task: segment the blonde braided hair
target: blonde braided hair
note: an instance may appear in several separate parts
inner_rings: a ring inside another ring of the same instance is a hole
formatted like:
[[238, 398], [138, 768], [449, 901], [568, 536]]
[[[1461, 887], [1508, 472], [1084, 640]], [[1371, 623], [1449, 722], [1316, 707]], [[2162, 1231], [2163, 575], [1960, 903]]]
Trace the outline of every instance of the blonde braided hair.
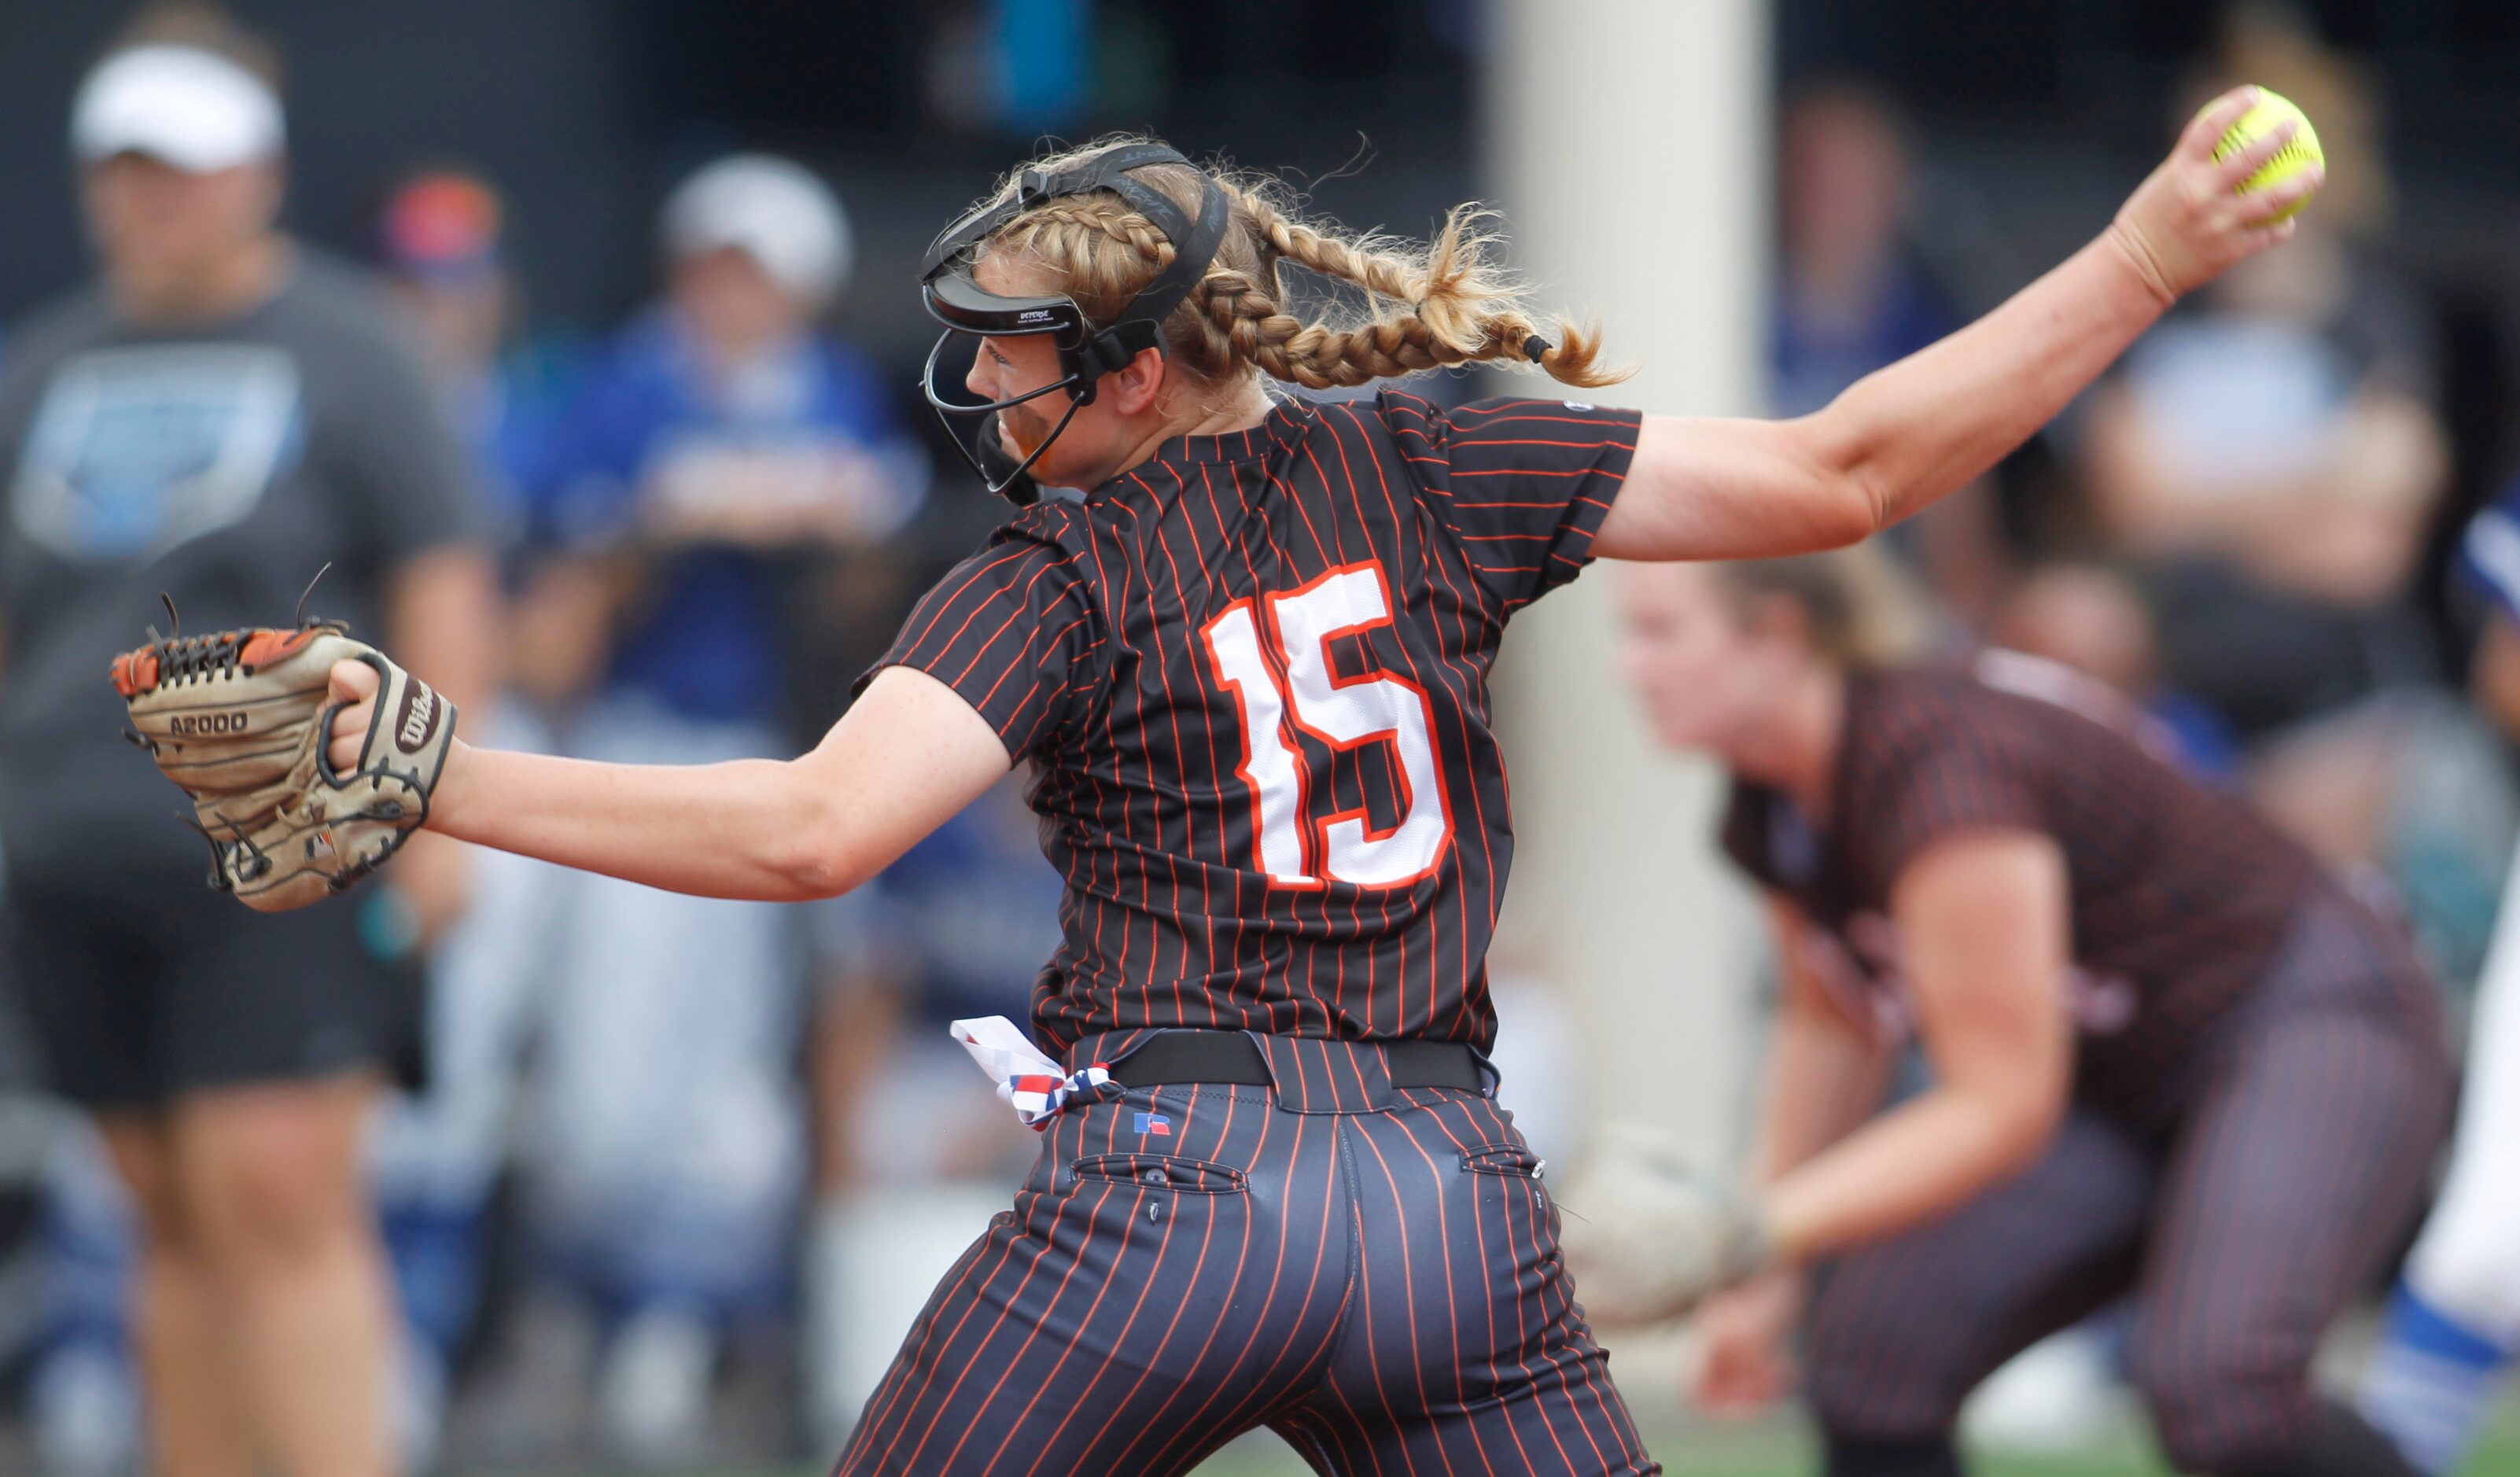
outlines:
[[[1488, 212], [1472, 206], [1456, 207], [1431, 245], [1416, 246], [1373, 236], [1348, 238], [1295, 215], [1273, 179], [1211, 170], [1204, 175], [1227, 193], [1230, 225], [1202, 279], [1163, 325], [1170, 359], [1192, 375], [1220, 382], [1253, 372], [1311, 388], [1353, 386], [1431, 369], [1480, 362], [1535, 363], [1560, 382], [1591, 387], [1625, 379], [1630, 370], [1600, 363], [1598, 332], [1560, 318], [1545, 333], [1524, 308], [1525, 289], [1487, 259], [1495, 240]], [[1018, 253], [1051, 272], [1095, 323], [1109, 323], [1172, 259], [1175, 247], [1158, 227], [1113, 192], [1097, 191], [1055, 198], [1017, 215], [988, 241], [985, 251]], [[1288, 261], [1357, 291], [1364, 311], [1345, 326], [1308, 319], [1289, 298], [1279, 269]], [[1145, 165], [1129, 173], [1195, 216], [1201, 203], [1202, 171], [1185, 164]], [[1119, 137], [1028, 165], [1046, 175], [1076, 167], [1108, 149], [1148, 140]], [[1013, 193], [1020, 170], [1001, 186], [1000, 200]]]

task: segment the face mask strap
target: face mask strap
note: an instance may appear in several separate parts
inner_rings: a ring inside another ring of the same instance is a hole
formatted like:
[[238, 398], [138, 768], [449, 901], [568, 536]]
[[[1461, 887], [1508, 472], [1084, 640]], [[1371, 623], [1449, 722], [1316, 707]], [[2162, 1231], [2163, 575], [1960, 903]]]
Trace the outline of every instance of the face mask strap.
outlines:
[[[1084, 401], [1072, 401], [1065, 413], [1028, 455], [1009, 468], [1005, 465], [1013, 459], [1005, 451], [1002, 436], [998, 433], [1003, 420], [996, 412], [980, 423], [982, 434], [977, 440], [978, 456], [974, 464], [991, 494], [1006, 497], [1020, 507], [1028, 507], [1040, 500], [1040, 487], [1028, 470], [1064, 430]], [[1000, 476], [991, 478], [991, 463], [1005, 469]]]
[[[1018, 463], [1003, 449], [996, 432], [1003, 411], [1073, 386], [1073, 374], [1012, 398], [975, 405], [947, 400], [937, 389], [937, 368], [947, 346], [960, 335], [950, 330], [931, 347], [922, 379], [922, 392], [947, 429], [948, 437], [964, 460], [980, 476], [990, 494], [1004, 496], [1023, 507], [1039, 499], [1039, 490], [1028, 470], [1065, 427], [1088, 399], [1078, 396], [1040, 444]], [[968, 439], [952, 418], [958, 416], [977, 418]]]

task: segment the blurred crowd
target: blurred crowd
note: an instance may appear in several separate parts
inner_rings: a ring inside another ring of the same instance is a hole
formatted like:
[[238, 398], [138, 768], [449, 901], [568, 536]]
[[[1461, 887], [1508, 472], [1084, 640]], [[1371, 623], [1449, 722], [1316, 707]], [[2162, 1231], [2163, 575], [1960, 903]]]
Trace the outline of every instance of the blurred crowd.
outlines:
[[[926, 1266], [1000, 1203], [1033, 1147], [944, 1034], [954, 1016], [1025, 1013], [1032, 978], [1057, 942], [1057, 887], [1012, 782], [915, 850], [877, 883], [821, 910], [692, 899], [480, 852], [443, 865], [417, 851], [357, 902], [362, 947], [427, 976], [419, 1072], [368, 1114], [364, 1178], [396, 1297], [384, 1407], [405, 1467], [608, 1458], [652, 1464], [832, 1450], [940, 1266]], [[119, 318], [161, 338], [253, 323], [262, 298], [219, 287], [268, 259], [281, 302], [311, 281], [352, 283], [346, 313], [392, 332], [420, 399], [360, 416], [420, 416], [463, 458], [461, 535], [388, 551], [385, 589], [454, 548], [496, 567], [497, 621], [463, 704], [478, 740], [625, 762], [684, 763], [793, 753], [820, 736], [924, 582], [968, 535], [968, 520], [928, 518], [929, 466], [903, 396], [845, 335], [852, 225], [832, 186], [794, 159], [737, 151], [705, 163], [674, 187], [657, 220], [654, 299], [593, 343], [539, 336], [509, 252], [498, 182], [449, 164], [382, 180], [352, 262], [277, 235], [280, 135], [256, 43], [216, 12], [179, 4], [147, 11], [82, 89], [71, 126], [105, 290]], [[66, 1475], [136, 1471], [145, 1463], [133, 1319], [143, 1238], [133, 1200], [88, 1121], [19, 1095], [0, 1123], [9, 1185], [0, 1346], [43, 1470]], [[60, 472], [73, 486], [137, 438], [170, 444], [232, 413], [221, 385], [169, 387], [160, 379], [125, 407], [84, 411], [91, 437]], [[459, 618], [452, 604], [384, 597], [386, 638], [409, 647]], [[0, 356], [47, 352], [58, 309], [0, 340]], [[373, 556], [346, 537], [299, 570]], [[342, 615], [319, 584], [309, 611]]]
[[[855, 896], [809, 909], [691, 899], [486, 853], [364, 900], [364, 946], [427, 973], [426, 1085], [382, 1101], [368, 1127], [364, 1175], [398, 1296], [388, 1406], [405, 1464], [531, 1462], [593, 1453], [649, 1463], [832, 1451], [892, 1349], [932, 1280], [1027, 1162], [1033, 1146], [941, 1029], [957, 1016], [1023, 1013], [1034, 974], [1056, 943], [1058, 889], [1012, 781]], [[2354, 67], [2276, 17], [2235, 22], [2222, 66], [2294, 98], [2319, 122], [2331, 181], [2292, 249], [2265, 255], [2176, 313], [2032, 451], [1897, 536], [1897, 551], [1941, 598], [1952, 641], [1986, 640], [2067, 662], [2142, 699], [2194, 769], [2244, 792], [2412, 922], [2453, 991], [2475, 977], [2518, 817], [2505, 740], [2520, 713], [2520, 647], [2488, 645], [2483, 710], [2460, 694], [2479, 610], [2443, 572], [2474, 502], [2457, 473], [2489, 457], [2449, 434], [2439, 316], [2380, 249], [2390, 211], [2379, 106]], [[541, 334], [507, 248], [499, 181], [452, 163], [382, 178], [353, 264], [291, 244], [309, 268], [358, 276], [368, 308], [398, 332], [468, 469], [469, 545], [496, 568], [499, 623], [467, 729], [499, 745], [651, 764], [789, 754], [820, 736], [926, 579], [969, 538], [977, 494], [950, 475], [936, 495], [911, 399], [848, 340], [852, 225], [832, 185], [796, 159], [735, 151], [691, 172], [660, 211], [654, 299], [597, 342]], [[1916, 211], [1924, 161], [1891, 104], [1853, 79], [1797, 88], [1780, 111], [1773, 411], [1805, 412], [1984, 306]], [[27, 1093], [0, 1105], [0, 1350], [45, 1470], [68, 1477], [137, 1469], [139, 1382], [130, 1336], [135, 1213], [96, 1135]], [[110, 284], [204, 232], [270, 233], [272, 217], [169, 189], [135, 215], [93, 223]], [[1564, 1081], [1541, 991], [1507, 1010], [1538, 1141]], [[121, 102], [197, 124], [198, 97]]]

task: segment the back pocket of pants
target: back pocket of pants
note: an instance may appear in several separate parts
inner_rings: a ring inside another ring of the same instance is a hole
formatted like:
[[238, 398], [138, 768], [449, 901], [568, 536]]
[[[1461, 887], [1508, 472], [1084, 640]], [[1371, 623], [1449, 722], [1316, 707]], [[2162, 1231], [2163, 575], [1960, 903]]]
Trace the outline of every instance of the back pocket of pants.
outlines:
[[1518, 1145], [1492, 1145], [1465, 1150], [1461, 1156], [1462, 1167], [1468, 1172], [1539, 1183], [1545, 1177], [1545, 1162], [1526, 1147]]
[[[1542, 1225], [1545, 1241], [1552, 1254], [1559, 1228], [1558, 1210], [1544, 1182], [1545, 1162], [1524, 1145], [1502, 1144], [1476, 1147], [1462, 1152], [1460, 1163], [1464, 1174], [1497, 1183], [1500, 1201], [1509, 1207], [1517, 1202], [1527, 1203]], [[1484, 1195], [1484, 1191], [1472, 1189], [1470, 1193]]]
[[1248, 1185], [1244, 1172], [1211, 1162], [1182, 1157], [1140, 1153], [1110, 1153], [1078, 1158], [1070, 1163], [1071, 1174], [1077, 1181], [1100, 1180], [1133, 1184], [1142, 1189], [1165, 1189], [1182, 1193], [1226, 1194], [1242, 1192]]

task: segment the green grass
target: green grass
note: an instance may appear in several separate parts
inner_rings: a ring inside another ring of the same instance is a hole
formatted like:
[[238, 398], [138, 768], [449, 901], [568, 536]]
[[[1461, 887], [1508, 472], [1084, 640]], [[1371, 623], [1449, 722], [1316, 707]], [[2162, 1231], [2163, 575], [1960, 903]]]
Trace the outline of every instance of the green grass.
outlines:
[[[1807, 1431], [1794, 1423], [1778, 1422], [1745, 1426], [1695, 1425], [1647, 1433], [1649, 1447], [1672, 1477], [1807, 1477], [1818, 1470], [1817, 1451]], [[2131, 1433], [2103, 1451], [2072, 1458], [1979, 1458], [1970, 1464], [1971, 1477], [2168, 1477], [2140, 1434]], [[1273, 1439], [1247, 1439], [1198, 1469], [1201, 1477], [1306, 1477], [1307, 1469]], [[2520, 1477], [2520, 1419], [2506, 1418], [2462, 1470], [2461, 1477]]]
[[[1648, 1444], [1671, 1477], [1807, 1477], [1817, 1471], [1817, 1453], [1807, 1430], [1796, 1423], [1781, 1421], [1745, 1426], [1692, 1425], [1648, 1433]], [[2130, 1433], [2108, 1449], [2073, 1458], [1979, 1458], [1970, 1464], [1971, 1477], [2169, 1477], [2139, 1434]], [[1271, 1436], [1249, 1436], [1199, 1468], [1199, 1477], [1309, 1477], [1309, 1471]], [[2460, 1477], [2520, 1477], [2520, 1410], [2509, 1411], [2461, 1472]], [[828, 1468], [820, 1464], [790, 1472], [759, 1472], [747, 1477], [820, 1477]], [[698, 1477], [746, 1477], [742, 1474], [715, 1473]]]

